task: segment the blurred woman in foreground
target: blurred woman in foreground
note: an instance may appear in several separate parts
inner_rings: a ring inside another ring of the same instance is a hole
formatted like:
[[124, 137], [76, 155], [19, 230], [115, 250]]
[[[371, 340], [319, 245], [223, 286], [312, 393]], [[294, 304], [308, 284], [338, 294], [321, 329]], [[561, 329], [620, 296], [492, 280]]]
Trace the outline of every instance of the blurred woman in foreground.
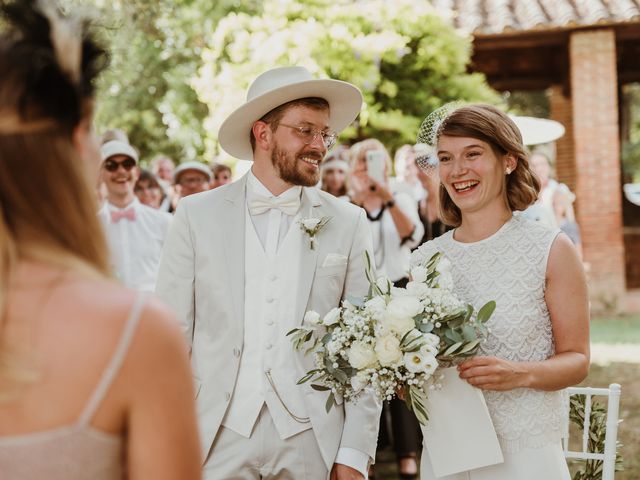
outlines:
[[122, 288], [110, 278], [106, 247], [96, 214], [97, 208], [92, 190], [101, 160], [92, 126], [94, 80], [105, 64], [106, 54], [93, 40], [85, 20], [61, 16], [54, 3], [19, 0], [1, 4], [5, 28], [0, 37], [0, 471], [2, 478], [39, 479], [199, 479], [199, 451], [187, 351], [173, 316], [157, 301]]

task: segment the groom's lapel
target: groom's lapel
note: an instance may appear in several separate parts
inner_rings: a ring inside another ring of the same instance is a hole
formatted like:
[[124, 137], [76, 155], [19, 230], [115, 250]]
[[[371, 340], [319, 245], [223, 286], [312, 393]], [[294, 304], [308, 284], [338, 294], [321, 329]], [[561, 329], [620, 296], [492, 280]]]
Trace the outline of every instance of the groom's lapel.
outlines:
[[242, 329], [244, 322], [244, 285], [245, 263], [245, 243], [246, 187], [247, 179], [246, 175], [228, 187], [224, 200], [224, 207], [221, 212], [219, 226], [224, 231], [224, 245], [225, 251], [223, 256], [226, 260], [227, 276], [232, 296], [231, 300], [238, 323]]
[[[300, 241], [303, 243], [300, 245], [299, 282], [299, 292], [295, 309], [295, 319], [301, 323], [303, 319], [311, 290], [316, 268], [319, 247], [318, 237], [316, 237], [316, 242], [315, 249], [311, 249], [309, 236], [301, 230], [298, 225], [291, 225], [298, 230]], [[323, 214], [320, 207], [322, 203], [316, 189], [303, 187], [300, 214], [300, 219], [313, 217], [317, 218], [321, 218]]]

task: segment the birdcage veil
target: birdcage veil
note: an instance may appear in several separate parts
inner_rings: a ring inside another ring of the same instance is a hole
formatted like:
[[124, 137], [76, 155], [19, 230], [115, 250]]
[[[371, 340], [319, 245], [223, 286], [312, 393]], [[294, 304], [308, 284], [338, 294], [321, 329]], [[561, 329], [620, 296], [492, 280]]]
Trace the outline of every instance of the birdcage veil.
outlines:
[[447, 119], [452, 113], [464, 105], [464, 103], [459, 101], [450, 102], [437, 109], [428, 115], [423, 121], [420, 126], [417, 137], [417, 144], [422, 145], [420, 151], [416, 153], [416, 163], [425, 173], [430, 174], [437, 172], [438, 164], [438, 160], [436, 154], [436, 147], [439, 135], [441, 134]]

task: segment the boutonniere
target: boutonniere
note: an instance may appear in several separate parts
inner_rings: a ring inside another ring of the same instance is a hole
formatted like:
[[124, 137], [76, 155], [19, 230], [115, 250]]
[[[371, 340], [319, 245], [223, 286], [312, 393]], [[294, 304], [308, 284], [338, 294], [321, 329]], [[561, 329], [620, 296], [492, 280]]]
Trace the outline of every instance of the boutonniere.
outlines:
[[309, 236], [310, 244], [310, 248], [315, 251], [315, 237], [322, 228], [330, 221], [331, 217], [325, 216], [321, 218], [316, 218], [312, 217], [308, 218], [303, 218], [299, 220], [299, 224], [302, 231]]

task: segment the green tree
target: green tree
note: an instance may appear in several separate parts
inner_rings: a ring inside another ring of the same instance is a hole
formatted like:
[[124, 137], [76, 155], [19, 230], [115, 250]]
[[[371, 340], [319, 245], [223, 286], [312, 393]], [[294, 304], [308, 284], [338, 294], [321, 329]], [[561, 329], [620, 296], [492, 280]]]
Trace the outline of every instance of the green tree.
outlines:
[[111, 52], [111, 66], [101, 78], [98, 99], [97, 125], [100, 132], [110, 128], [120, 128], [127, 132], [133, 145], [140, 150], [143, 163], [161, 152], [179, 161], [200, 158], [204, 153], [204, 133], [203, 123], [208, 113], [207, 106], [200, 102], [190, 83], [199, 68], [205, 33], [213, 30], [218, 20], [230, 11], [240, 9], [246, 12], [256, 12], [259, 6], [258, 0], [239, 1], [234, 0], [110, 0], [67, 0], [66, 4], [90, 4], [99, 9], [98, 23], [102, 26]]
[[363, 1], [335, 0], [265, 0], [260, 13], [229, 13], [205, 39], [206, 45], [202, 55], [202, 66], [193, 84], [201, 101], [208, 105], [209, 113], [205, 122], [207, 152], [218, 153], [217, 131], [224, 118], [245, 100], [245, 93], [250, 81], [260, 73], [277, 65], [303, 64], [316, 76], [327, 76], [355, 83], [364, 92], [365, 104], [357, 123], [341, 135], [343, 141], [375, 136], [392, 149], [404, 143], [413, 143], [421, 120], [429, 113], [443, 104], [454, 100], [480, 101], [498, 103], [501, 99], [487, 84], [483, 75], [467, 73], [471, 50], [471, 39], [460, 35], [446, 22], [434, 13], [428, 2], [411, 0], [367, 0]]

